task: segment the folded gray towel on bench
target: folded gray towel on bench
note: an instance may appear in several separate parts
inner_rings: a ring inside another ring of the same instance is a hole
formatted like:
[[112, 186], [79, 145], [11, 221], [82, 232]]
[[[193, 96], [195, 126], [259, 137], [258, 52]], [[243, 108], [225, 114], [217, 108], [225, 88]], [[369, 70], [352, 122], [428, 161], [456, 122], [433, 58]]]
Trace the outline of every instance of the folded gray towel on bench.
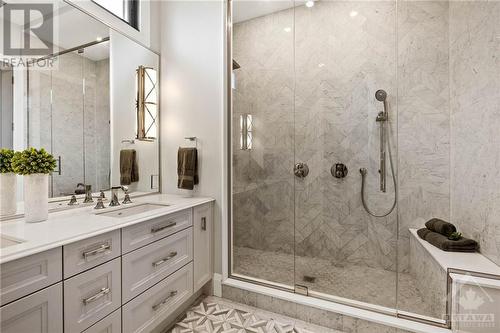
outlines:
[[458, 240], [450, 240], [445, 236], [439, 233], [430, 230], [426, 228], [418, 229], [417, 233], [420, 238], [426, 241], [444, 251], [453, 252], [476, 252], [478, 248], [478, 243], [474, 240], [462, 237]]
[[445, 236], [448, 237], [453, 233], [456, 232], [456, 227], [452, 224], [443, 220], [437, 218], [433, 218], [431, 219], [425, 223], [425, 226], [430, 230], [436, 232]]

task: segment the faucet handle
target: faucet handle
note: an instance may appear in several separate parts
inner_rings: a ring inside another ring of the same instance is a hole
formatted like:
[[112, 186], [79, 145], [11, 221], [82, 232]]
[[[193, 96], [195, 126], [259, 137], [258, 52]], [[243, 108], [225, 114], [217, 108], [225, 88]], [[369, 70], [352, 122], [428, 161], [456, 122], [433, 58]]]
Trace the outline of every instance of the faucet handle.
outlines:
[[127, 192], [125, 192], [125, 196], [123, 202], [121, 203], [125, 204], [129, 204], [132, 203], [132, 199], [131, 201], [130, 196]]
[[99, 197], [101, 198], [98, 198], [96, 206], [95, 205], [94, 209], [104, 209], [105, 207], [103, 202], [103, 198]]
[[73, 194], [71, 197], [70, 201], [69, 201], [68, 205], [72, 206], [74, 205], [78, 205], [78, 204], [77, 200], [76, 195]]

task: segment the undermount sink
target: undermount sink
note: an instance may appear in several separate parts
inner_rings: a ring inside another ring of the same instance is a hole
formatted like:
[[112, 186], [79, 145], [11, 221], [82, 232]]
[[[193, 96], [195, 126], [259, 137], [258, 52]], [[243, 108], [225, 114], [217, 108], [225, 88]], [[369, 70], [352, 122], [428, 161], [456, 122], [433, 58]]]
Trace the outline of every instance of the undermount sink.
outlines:
[[23, 240], [15, 239], [15, 238], [3, 235], [0, 235], [0, 248], [2, 249], [11, 246], [23, 243], [24, 242]]
[[130, 207], [126, 207], [107, 212], [102, 212], [95, 214], [98, 215], [117, 218], [124, 218], [143, 213], [158, 209], [165, 208], [171, 205], [165, 204], [155, 204], [145, 203]]

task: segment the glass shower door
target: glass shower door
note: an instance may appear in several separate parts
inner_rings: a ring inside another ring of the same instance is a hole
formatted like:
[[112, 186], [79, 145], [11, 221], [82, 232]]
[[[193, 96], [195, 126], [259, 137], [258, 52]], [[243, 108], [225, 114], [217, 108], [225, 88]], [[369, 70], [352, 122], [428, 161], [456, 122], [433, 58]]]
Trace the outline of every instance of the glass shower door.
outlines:
[[[363, 206], [361, 196], [361, 168], [366, 169], [365, 184], [365, 202], [376, 215], [383, 215], [391, 209], [395, 195], [388, 153], [385, 145], [385, 193], [381, 189], [381, 147], [388, 138], [395, 153], [395, 132], [397, 121], [396, 105], [395, 36], [395, 2], [381, 1], [370, 2], [316, 1], [312, 7], [298, 5], [295, 10], [295, 163], [305, 163], [310, 171], [306, 177], [295, 177], [295, 283], [299, 292], [307, 289], [309, 294], [352, 304], [359, 302], [395, 309], [396, 305], [397, 266], [396, 262], [397, 228], [397, 215], [395, 209], [385, 217], [372, 217]], [[388, 122], [377, 121], [377, 117], [384, 109], [384, 103], [375, 99], [375, 92], [380, 89], [387, 91]], [[381, 140], [381, 125], [390, 135]], [[393, 155], [394, 169], [397, 162]]]
[[276, 12], [251, 19], [235, 16], [233, 27], [233, 52], [232, 163], [232, 272], [234, 276], [241, 276], [293, 288], [294, 282], [294, 179], [293, 171], [294, 155], [294, 68], [293, 39], [294, 18], [292, 1], [263, 2], [249, 1], [235, 1], [233, 11], [243, 13], [256, 6], [260, 8], [274, 7]]

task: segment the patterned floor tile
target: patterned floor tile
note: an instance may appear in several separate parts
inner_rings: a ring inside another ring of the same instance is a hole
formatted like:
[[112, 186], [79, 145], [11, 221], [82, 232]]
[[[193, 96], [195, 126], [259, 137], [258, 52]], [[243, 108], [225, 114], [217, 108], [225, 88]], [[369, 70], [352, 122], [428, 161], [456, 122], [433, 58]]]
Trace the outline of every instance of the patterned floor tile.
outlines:
[[330, 329], [312, 325], [295, 319], [281, 316], [276, 314], [270, 313], [265, 314], [257, 309], [215, 297], [208, 297], [188, 310], [185, 316], [182, 320], [175, 324], [170, 333], [340, 333], [340, 332]]

